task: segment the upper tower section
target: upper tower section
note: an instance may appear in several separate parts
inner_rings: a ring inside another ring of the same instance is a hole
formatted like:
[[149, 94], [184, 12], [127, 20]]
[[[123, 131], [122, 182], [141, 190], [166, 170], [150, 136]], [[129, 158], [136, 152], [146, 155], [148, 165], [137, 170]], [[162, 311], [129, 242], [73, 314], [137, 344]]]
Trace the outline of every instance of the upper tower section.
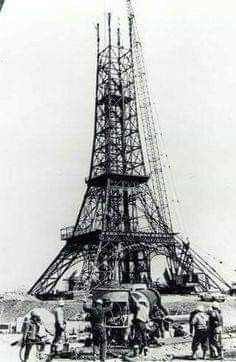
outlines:
[[121, 45], [121, 37], [119, 28], [116, 29], [116, 35], [115, 44], [113, 43], [111, 27], [111, 14], [108, 14], [108, 44], [104, 49], [100, 50], [100, 41], [99, 24], [97, 24], [97, 65], [96, 88], [95, 121], [94, 137], [92, 154], [88, 184], [95, 185], [103, 183], [109, 178], [130, 177], [134, 176], [138, 180], [146, 179], [146, 174], [138, 125], [138, 120], [136, 98], [132, 48], [132, 26], [131, 22], [129, 32], [130, 44], [128, 49]]

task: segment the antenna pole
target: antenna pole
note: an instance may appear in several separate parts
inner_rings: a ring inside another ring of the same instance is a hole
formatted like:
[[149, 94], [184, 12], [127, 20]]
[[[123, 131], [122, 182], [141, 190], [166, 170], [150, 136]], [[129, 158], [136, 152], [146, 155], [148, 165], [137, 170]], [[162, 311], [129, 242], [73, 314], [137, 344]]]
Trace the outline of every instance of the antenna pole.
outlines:
[[97, 40], [97, 54], [99, 54], [100, 48], [100, 29], [99, 24], [98, 22], [96, 26]]
[[109, 47], [111, 47], [111, 13], [108, 13], [108, 37]]
[[133, 15], [129, 15], [128, 22], [129, 20], [129, 34], [130, 48], [132, 51], [133, 45]]

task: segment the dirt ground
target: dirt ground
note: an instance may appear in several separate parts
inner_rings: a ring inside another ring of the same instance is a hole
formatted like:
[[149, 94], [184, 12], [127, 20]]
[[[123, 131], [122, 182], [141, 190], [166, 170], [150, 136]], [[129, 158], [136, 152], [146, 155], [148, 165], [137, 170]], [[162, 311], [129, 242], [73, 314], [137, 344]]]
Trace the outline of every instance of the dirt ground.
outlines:
[[[156, 348], [150, 349], [147, 358], [142, 357], [134, 362], [144, 361], [148, 362], [159, 361], [168, 361], [172, 360], [181, 361], [189, 361], [191, 354], [191, 346], [190, 342], [187, 342], [183, 344], [176, 344], [168, 345]], [[9, 343], [13, 342], [19, 338], [19, 335], [0, 335], [0, 362], [16, 362], [20, 361], [19, 354], [19, 347], [11, 347]], [[229, 349], [236, 348], [236, 336], [231, 339], [224, 339], [224, 347], [226, 350]], [[106, 360], [109, 362], [119, 362], [123, 360], [119, 358], [110, 358]], [[53, 361], [57, 362], [68, 361], [64, 359], [54, 359]], [[39, 361], [35, 358], [32, 356], [29, 362], [34, 362]], [[236, 360], [236, 356], [234, 359], [230, 358], [225, 358], [225, 361]], [[199, 352], [199, 358], [201, 358], [201, 352]], [[77, 361], [87, 361], [83, 359]]]
[[[191, 351], [191, 339], [187, 337], [185, 343], [177, 343], [173, 344], [173, 340], [167, 332], [164, 341], [167, 344], [150, 350], [147, 358], [138, 359], [141, 361], [166, 361], [171, 360], [182, 361], [186, 361], [190, 359]], [[205, 305], [206, 307], [211, 304], [206, 302], [201, 303], [196, 296], [163, 296], [163, 304], [168, 308], [171, 313], [184, 314], [190, 312], [198, 303]], [[20, 361], [19, 356], [19, 346], [11, 347], [10, 343], [20, 339], [20, 335], [6, 335], [0, 334], [0, 362], [15, 362]], [[224, 303], [221, 303], [225, 327], [236, 326], [236, 299], [228, 296], [227, 299]], [[227, 333], [223, 341], [224, 349], [236, 349], [236, 335]], [[118, 358], [116, 359], [108, 359], [109, 362], [122, 361]], [[236, 357], [232, 358], [226, 357], [225, 361], [236, 360]], [[31, 361], [37, 362], [36, 360], [32, 355]], [[56, 362], [63, 361], [62, 359], [54, 360]], [[184, 326], [188, 331], [188, 325]], [[199, 351], [199, 357], [201, 357], [201, 353]]]

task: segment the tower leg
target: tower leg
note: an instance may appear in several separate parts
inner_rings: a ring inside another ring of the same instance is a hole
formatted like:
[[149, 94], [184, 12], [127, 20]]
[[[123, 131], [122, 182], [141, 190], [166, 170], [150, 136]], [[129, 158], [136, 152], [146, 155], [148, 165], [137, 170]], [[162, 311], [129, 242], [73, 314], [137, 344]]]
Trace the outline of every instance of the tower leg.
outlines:
[[67, 244], [60, 252], [53, 261], [47, 269], [29, 291], [28, 293], [32, 295], [51, 293], [54, 288], [63, 275], [73, 264], [77, 263], [80, 256], [80, 252], [74, 248], [70, 248]]

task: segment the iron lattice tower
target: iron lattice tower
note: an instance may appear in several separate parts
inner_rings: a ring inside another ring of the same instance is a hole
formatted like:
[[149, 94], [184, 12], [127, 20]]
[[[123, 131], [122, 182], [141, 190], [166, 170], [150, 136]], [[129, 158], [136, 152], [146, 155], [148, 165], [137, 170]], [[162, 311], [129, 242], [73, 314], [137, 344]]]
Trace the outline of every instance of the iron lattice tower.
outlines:
[[[53, 292], [62, 276], [71, 268], [82, 262], [82, 267], [79, 278], [72, 284], [71, 289], [78, 290], [91, 288], [108, 283], [151, 283], [151, 259], [153, 255], [166, 255], [172, 286], [176, 286], [177, 277], [193, 273], [193, 258], [188, 245], [178, 240], [172, 230], [169, 210], [162, 173], [159, 182], [163, 187], [159, 190], [159, 200], [163, 197], [163, 206], [154, 196], [149, 185], [149, 176], [146, 171], [139, 130], [138, 113], [134, 67], [133, 46], [133, 17], [129, 16], [129, 50], [121, 45], [120, 28], [117, 29], [117, 40], [115, 45], [112, 44], [111, 29], [111, 17], [108, 13], [108, 45], [100, 51], [100, 44], [99, 25], [97, 25], [97, 65], [94, 136], [89, 176], [86, 181], [87, 187], [77, 219], [74, 227], [62, 229], [62, 239], [66, 241], [65, 245], [48, 268], [28, 292], [37, 296], [47, 295]], [[159, 177], [157, 172], [154, 177]]]

